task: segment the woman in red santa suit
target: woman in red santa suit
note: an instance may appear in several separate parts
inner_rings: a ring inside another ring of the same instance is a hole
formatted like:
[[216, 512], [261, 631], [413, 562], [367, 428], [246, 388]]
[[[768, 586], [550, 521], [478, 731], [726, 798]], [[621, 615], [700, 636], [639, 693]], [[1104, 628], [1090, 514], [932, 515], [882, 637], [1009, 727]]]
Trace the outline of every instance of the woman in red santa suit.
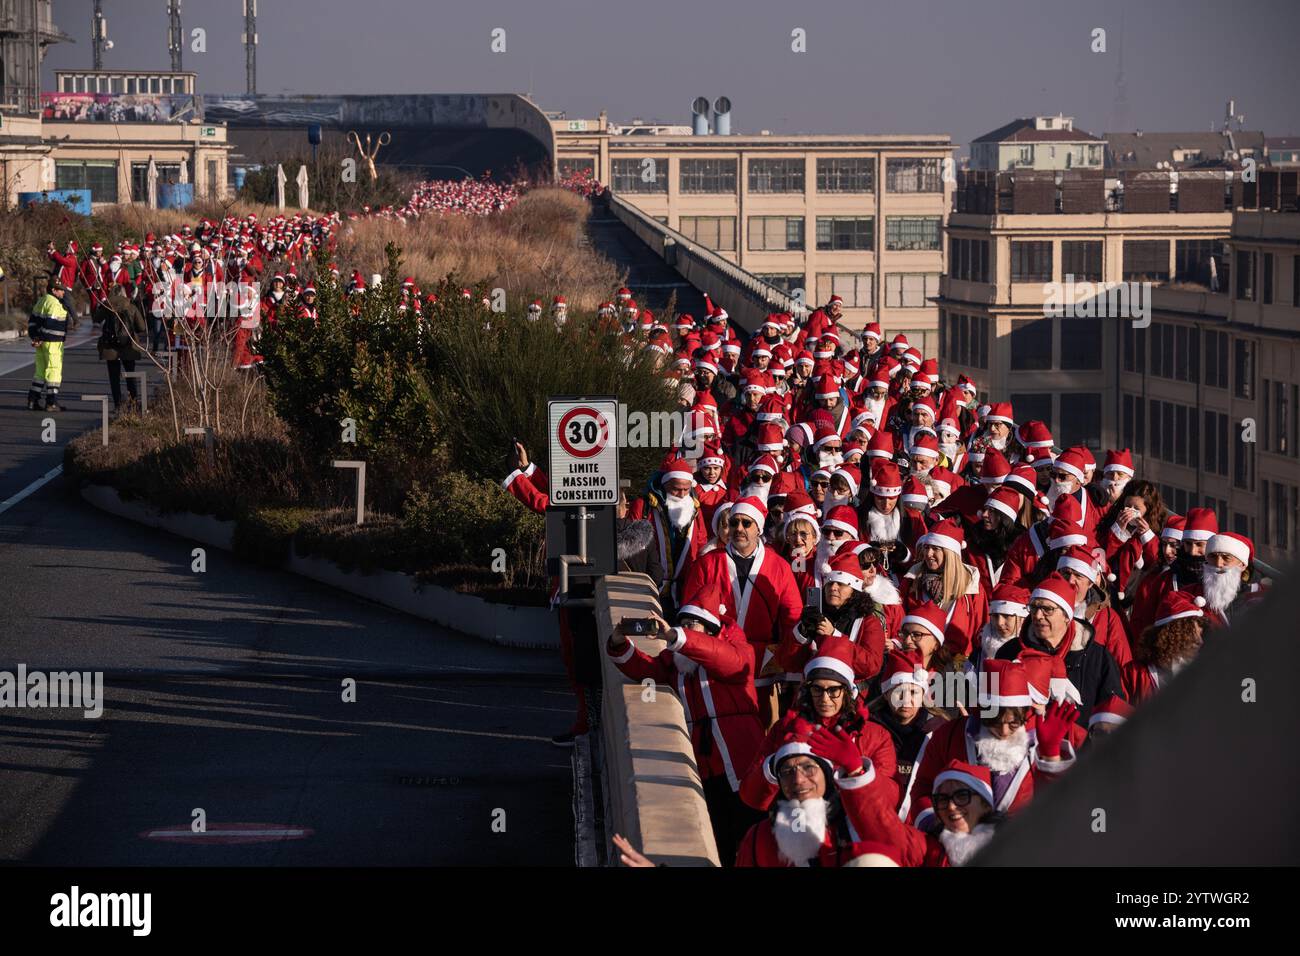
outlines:
[[846, 637], [850, 642], [853, 650], [851, 662], [857, 682], [869, 682], [877, 676], [883, 663], [885, 646], [885, 614], [865, 592], [861, 566], [857, 555], [850, 550], [840, 550], [824, 566], [821, 574], [823, 591], [820, 606], [804, 608], [799, 622], [781, 643], [778, 660], [788, 673], [801, 670], [809, 658], [818, 656], [818, 646], [833, 637]]
[[863, 579], [863, 590], [873, 603], [873, 611], [878, 608], [884, 619], [885, 635], [887, 641], [897, 636], [905, 613], [901, 594], [894, 579], [885, 569], [885, 556], [883, 551], [870, 542], [859, 542], [851, 545], [852, 552], [857, 556]]
[[1066, 714], [1072, 723], [1077, 717], [1077, 709], [1067, 702], [1055, 702], [1041, 721], [1034, 712], [1025, 666], [1017, 662], [994, 660], [986, 663], [979, 691], [980, 710], [965, 718], [953, 719], [934, 731], [918, 758], [907, 817], [922, 831], [930, 828], [935, 814], [930, 802], [936, 778], [951, 761], [960, 760], [986, 767], [990, 771], [995, 810], [1012, 814], [1028, 804], [1036, 787], [1072, 766], [1077, 757], [1066, 728], [1057, 725]]
[[1105, 549], [1106, 559], [1112, 571], [1111, 578], [1119, 601], [1134, 582], [1134, 576], [1144, 567], [1155, 566], [1159, 563], [1161, 538], [1165, 520], [1168, 516], [1157, 486], [1150, 481], [1138, 480], [1127, 483], [1121, 498], [1114, 503], [1098, 525], [1099, 540]]
[[1205, 621], [1204, 599], [1185, 591], [1169, 591], [1161, 601], [1155, 622], [1141, 634], [1134, 648], [1133, 659], [1123, 667], [1123, 688], [1129, 703], [1136, 707], [1152, 696], [1199, 653], [1202, 645]]
[[806, 734], [817, 726], [837, 728], [847, 734], [855, 743], [863, 760], [874, 760], [883, 773], [893, 776], [895, 768], [892, 745], [888, 734], [883, 728], [870, 722], [854, 679], [852, 664], [854, 648], [844, 636], [834, 636], [823, 641], [821, 651], [804, 665], [804, 675], [791, 707], [769, 732], [756, 760], [750, 767], [740, 787], [740, 796], [750, 807], [766, 810], [777, 793], [778, 779], [772, 757], [792, 734]]
[[905, 574], [911, 580], [904, 597], [904, 604], [909, 613], [922, 604], [932, 603], [942, 611], [945, 619], [944, 645], [955, 654], [968, 655], [976, 636], [987, 618], [987, 595], [982, 586], [977, 569], [962, 562], [962, 552], [965, 546], [964, 533], [958, 521], [948, 519], [938, 523], [918, 541], [921, 560]]
[[1029, 615], [1030, 590], [1017, 585], [1004, 583], [997, 586], [991, 595], [988, 620], [979, 632], [978, 640], [968, 659], [967, 665], [977, 672], [985, 660], [994, 660], [1001, 647], [1019, 635]]
[[878, 724], [889, 733], [894, 749], [895, 766], [894, 779], [898, 789], [898, 806], [902, 807], [909, 798], [912, 777], [917, 758], [931, 732], [947, 723], [946, 716], [925, 706], [930, 686], [931, 676], [916, 651], [894, 651], [889, 653], [880, 687], [880, 695], [870, 702], [868, 709], [872, 723]]
[[712, 588], [694, 596], [678, 613], [680, 627], [670, 627], [659, 615], [651, 615], [668, 645], [653, 658], [629, 641], [620, 625], [610, 635], [607, 651], [612, 661], [633, 681], [653, 680], [674, 687], [685, 714], [720, 857], [724, 861], [734, 858], [737, 843], [756, 817], [738, 796], [741, 778], [755, 759], [763, 739], [753, 681], [753, 655], [720, 592]]

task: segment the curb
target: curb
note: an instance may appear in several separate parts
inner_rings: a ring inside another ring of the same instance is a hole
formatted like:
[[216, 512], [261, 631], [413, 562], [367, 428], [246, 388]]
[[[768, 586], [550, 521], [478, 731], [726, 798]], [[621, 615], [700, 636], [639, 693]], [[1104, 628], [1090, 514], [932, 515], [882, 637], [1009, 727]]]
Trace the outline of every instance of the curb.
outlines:
[[[292, 554], [283, 569], [407, 614], [495, 644], [523, 649], [557, 649], [560, 645], [558, 618], [547, 608], [496, 604], [434, 584], [420, 584], [412, 574], [383, 570], [368, 573], [346, 571], [327, 559]], [[147, 505], [123, 500], [115, 488], [91, 484], [80, 489], [82, 499], [100, 510], [229, 552], [233, 550], [235, 522], [187, 512], [163, 513]]]

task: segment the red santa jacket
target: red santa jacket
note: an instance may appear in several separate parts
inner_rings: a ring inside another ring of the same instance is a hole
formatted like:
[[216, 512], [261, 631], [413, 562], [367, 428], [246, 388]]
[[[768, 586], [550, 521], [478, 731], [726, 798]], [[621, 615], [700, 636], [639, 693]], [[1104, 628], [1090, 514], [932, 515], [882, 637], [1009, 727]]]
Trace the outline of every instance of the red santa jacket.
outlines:
[[99, 260], [91, 256], [82, 262], [80, 268], [80, 277], [89, 294], [89, 305], [92, 310], [103, 304], [106, 299], [106, 289], [104, 283], [104, 273], [107, 268], [106, 260]]
[[664, 581], [659, 583], [661, 588], [668, 587], [670, 596], [674, 604], [680, 604], [684, 595], [682, 586], [701, 550], [708, 542], [712, 535], [697, 501], [695, 513], [689, 526], [684, 533], [685, 540], [675, 563], [672, 559], [671, 549], [672, 531], [669, 520], [663, 507], [658, 506], [659, 497], [653, 494], [646, 499], [646, 516], [651, 522], [654, 534], [654, 546], [658, 552], [665, 575]]
[[[968, 584], [964, 593], [958, 596], [946, 613], [946, 621], [944, 645], [954, 654], [969, 655], [978, 638], [979, 632], [988, 618], [988, 593], [983, 587], [978, 570], [974, 566], [963, 564], [968, 572]], [[922, 603], [930, 603], [928, 598], [920, 599], [913, 597], [911, 583], [922, 571], [923, 563], [916, 563], [905, 574], [904, 609], [908, 611]]]
[[1109, 527], [1103, 542], [1107, 562], [1115, 577], [1116, 590], [1124, 591], [1133, 575], [1143, 567], [1155, 565], [1159, 559], [1160, 540], [1156, 534], [1149, 530], [1139, 536], [1132, 535], [1117, 522]]
[[[767, 810], [779, 792], [779, 784], [770, 764], [770, 758], [782, 745], [798, 723], [810, 723], [791, 710], [769, 730], [755, 760], [743, 778], [739, 796], [749, 806], [759, 810]], [[897, 793], [896, 776], [897, 772], [896, 755], [890, 734], [884, 727], [871, 721], [865, 711], [862, 715], [865, 723], [862, 729], [853, 736], [864, 759], [864, 765], [873, 765], [878, 773], [894, 784]], [[822, 718], [823, 725], [830, 729], [838, 718]]]
[[1112, 606], [1106, 605], [1097, 609], [1093, 616], [1087, 619], [1094, 629], [1093, 640], [1108, 650], [1114, 659], [1117, 666], [1122, 669], [1133, 658], [1126, 624], [1120, 614]]
[[543, 515], [549, 505], [549, 495], [540, 489], [548, 487], [547, 477], [534, 463], [530, 463], [525, 470], [515, 469], [503, 482], [503, 487], [531, 510]]
[[[742, 839], [735, 863], [736, 867], [791, 867], [796, 865], [781, 855], [774, 832], [772, 818], [768, 817], [751, 827]], [[852, 817], [847, 810], [847, 805], [856, 799], [856, 795], [877, 779], [874, 770], [865, 770], [856, 776], [845, 776], [837, 771], [833, 784], [837, 789], [841, 803], [846, 807], [845, 819], [851, 841], [857, 842], [857, 831], [853, 828]], [[829, 827], [817, 857], [817, 865], [821, 867], [841, 867], [859, 853], [852, 843], [845, 845]], [[860, 811], [853, 815], [861, 819], [865, 815]]]
[[[907, 813], [908, 820], [924, 830], [933, 817], [932, 794], [935, 779], [953, 759], [979, 765], [975, 741], [980, 724], [978, 714], [950, 720], [933, 732], [923, 745], [916, 761]], [[1075, 746], [1082, 728], [1073, 732], [1062, 744], [1061, 759], [1056, 761], [1040, 760], [1037, 752], [1035, 723], [1031, 717], [1029, 727], [1029, 747], [1023, 762], [1013, 771], [993, 774], [995, 810], [1010, 814], [1019, 810], [1029, 803], [1035, 788], [1073, 766], [1076, 758]]]
[[880, 772], [876, 771], [873, 781], [861, 788], [853, 801], [842, 801], [850, 824], [862, 840], [884, 843], [892, 847], [898, 855], [900, 865], [906, 867], [940, 867], [950, 865], [939, 837], [903, 823], [890, 800]]
[[1123, 689], [1128, 702], [1135, 708], [1152, 697], [1163, 685], [1167, 678], [1161, 671], [1152, 665], [1143, 664], [1131, 659], [1122, 668], [1121, 676]]
[[743, 632], [727, 621], [716, 638], [701, 631], [672, 628], [665, 637], [669, 645], [653, 658], [630, 642], [618, 655], [606, 648], [613, 662], [632, 680], [640, 682], [647, 678], [675, 687], [685, 715], [702, 780], [724, 775], [733, 791], [739, 790], [742, 777], [755, 759], [763, 739], [753, 678], [754, 659]]
[[77, 257], [73, 254], [65, 254], [54, 250], [49, 253], [50, 260], [56, 265], [55, 273], [63, 284], [70, 289], [74, 287], [78, 274]]
[[[852, 665], [855, 679], [859, 681], [871, 680], [879, 674], [884, 660], [886, 636], [886, 622], [882, 621], [885, 612], [882, 606], [880, 618], [874, 613], [869, 613], [854, 620], [847, 635], [836, 629], [835, 635], [848, 638], [853, 644]], [[825, 640], [815, 635], [803, 635], [798, 623], [781, 641], [777, 653], [777, 661], [788, 675], [801, 675], [807, 662], [815, 656], [819, 640]]]
[[[723, 594], [731, 597], [730, 605], [736, 609], [735, 618], [756, 653], [755, 674], [762, 675], [768, 660], [775, 655], [776, 647], [784, 636], [790, 633], [801, 615], [803, 603], [789, 565], [778, 552], [759, 541], [743, 593], [737, 580], [736, 565], [728, 549], [716, 550], [700, 556], [690, 568], [682, 593], [687, 602], [693, 594], [715, 587]], [[775, 678], [760, 676], [755, 679], [758, 686], [769, 686]]]
[[1005, 562], [1001, 571], [1000, 584], [1018, 584], [1022, 587], [1030, 587], [1036, 571], [1038, 562], [1047, 551], [1046, 541], [1042, 536], [1037, 523], [1015, 538], [1008, 549]]

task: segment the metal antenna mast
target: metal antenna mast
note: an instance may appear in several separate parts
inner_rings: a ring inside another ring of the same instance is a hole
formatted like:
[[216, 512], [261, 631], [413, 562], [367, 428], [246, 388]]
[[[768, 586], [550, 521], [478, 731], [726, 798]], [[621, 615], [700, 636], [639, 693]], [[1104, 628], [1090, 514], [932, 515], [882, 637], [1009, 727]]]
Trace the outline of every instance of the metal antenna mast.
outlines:
[[182, 59], [183, 51], [183, 35], [181, 23], [181, 0], [168, 0], [169, 27], [168, 32], [168, 46], [171, 57], [171, 69], [176, 72], [182, 71], [183, 67]]
[[257, 0], [243, 0], [244, 18], [244, 32], [242, 38], [246, 51], [246, 64], [247, 92], [251, 94], [256, 93], [256, 49], [258, 42], [256, 28]]
[[93, 69], [97, 71], [103, 69], [103, 52], [105, 48], [111, 47], [107, 40], [107, 32], [106, 21], [103, 15], [101, 4], [101, 0], [94, 0], [92, 20], [92, 43]]

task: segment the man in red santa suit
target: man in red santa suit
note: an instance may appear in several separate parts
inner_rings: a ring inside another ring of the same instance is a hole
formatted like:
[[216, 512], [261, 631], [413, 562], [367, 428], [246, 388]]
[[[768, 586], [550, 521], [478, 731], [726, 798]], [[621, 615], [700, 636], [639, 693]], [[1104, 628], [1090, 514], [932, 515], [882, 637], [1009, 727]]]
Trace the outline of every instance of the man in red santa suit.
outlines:
[[980, 710], [965, 718], [955, 718], [934, 731], [920, 753], [914, 775], [908, 818], [919, 830], [930, 830], [936, 818], [932, 798], [938, 776], [955, 760], [988, 768], [993, 795], [993, 810], [1011, 815], [1028, 804], [1037, 786], [1072, 767], [1077, 756], [1067, 737], [1068, 727], [1058, 727], [1064, 713], [1072, 723], [1077, 716], [1069, 706], [1060, 703], [1049, 709], [1050, 722], [1035, 714], [1027, 677], [1022, 663], [996, 660], [986, 662], [984, 683], [979, 692]]
[[[1000, 581], [1030, 585], [1043, 576], [1039, 566], [1046, 556], [1072, 546], [1094, 547], [1092, 537], [1080, 524], [1081, 510], [1077, 500], [1070, 495], [1059, 499], [1051, 516], [1036, 522], [1024, 533], [1015, 538], [1008, 550]], [[1043, 567], [1051, 567], [1050, 562]]]
[[660, 615], [652, 615], [667, 646], [654, 657], [632, 644], [619, 624], [608, 638], [607, 653], [620, 670], [633, 681], [653, 680], [673, 687], [682, 705], [721, 861], [734, 860], [738, 842], [758, 817], [739, 797], [741, 778], [756, 758], [763, 739], [753, 681], [754, 658], [743, 632], [736, 625], [720, 591], [711, 588], [694, 595], [678, 612], [679, 627], [670, 627]]
[[1219, 531], [1216, 512], [1207, 508], [1191, 508], [1185, 516], [1180, 541], [1179, 554], [1172, 564], [1142, 579], [1135, 592], [1129, 614], [1129, 632], [1131, 636], [1140, 635], [1155, 619], [1160, 602], [1168, 591], [1195, 587], [1202, 582], [1207, 544]]
[[774, 548], [765, 547], [762, 538], [767, 512], [764, 502], [756, 497], [744, 497], [732, 505], [728, 517], [729, 540], [726, 548], [701, 555], [690, 567], [683, 593], [688, 596], [714, 588], [730, 598], [738, 626], [743, 630], [755, 655], [755, 682], [760, 696], [760, 715], [764, 729], [770, 727], [793, 695], [793, 686], [783, 691], [787, 699], [778, 705], [771, 701], [771, 690], [781, 673], [775, 659], [780, 640], [793, 630], [802, 612], [803, 600], [797, 589], [791, 567]]
[[1200, 583], [1188, 590], [1205, 598], [1206, 626], [1215, 629], [1227, 627], [1240, 613], [1261, 598], [1266, 590], [1256, 578], [1258, 574], [1253, 564], [1254, 551], [1253, 543], [1248, 537], [1230, 532], [1221, 532], [1210, 538], [1206, 546], [1206, 556]]
[[666, 607], [676, 607], [683, 597], [683, 585], [699, 552], [708, 542], [710, 535], [709, 524], [701, 512], [700, 505], [692, 493], [695, 484], [694, 471], [690, 462], [683, 458], [672, 458], [664, 466], [659, 479], [659, 491], [651, 491], [646, 497], [646, 515], [651, 521], [655, 535], [654, 544], [665, 572], [665, 580], [659, 584]]

